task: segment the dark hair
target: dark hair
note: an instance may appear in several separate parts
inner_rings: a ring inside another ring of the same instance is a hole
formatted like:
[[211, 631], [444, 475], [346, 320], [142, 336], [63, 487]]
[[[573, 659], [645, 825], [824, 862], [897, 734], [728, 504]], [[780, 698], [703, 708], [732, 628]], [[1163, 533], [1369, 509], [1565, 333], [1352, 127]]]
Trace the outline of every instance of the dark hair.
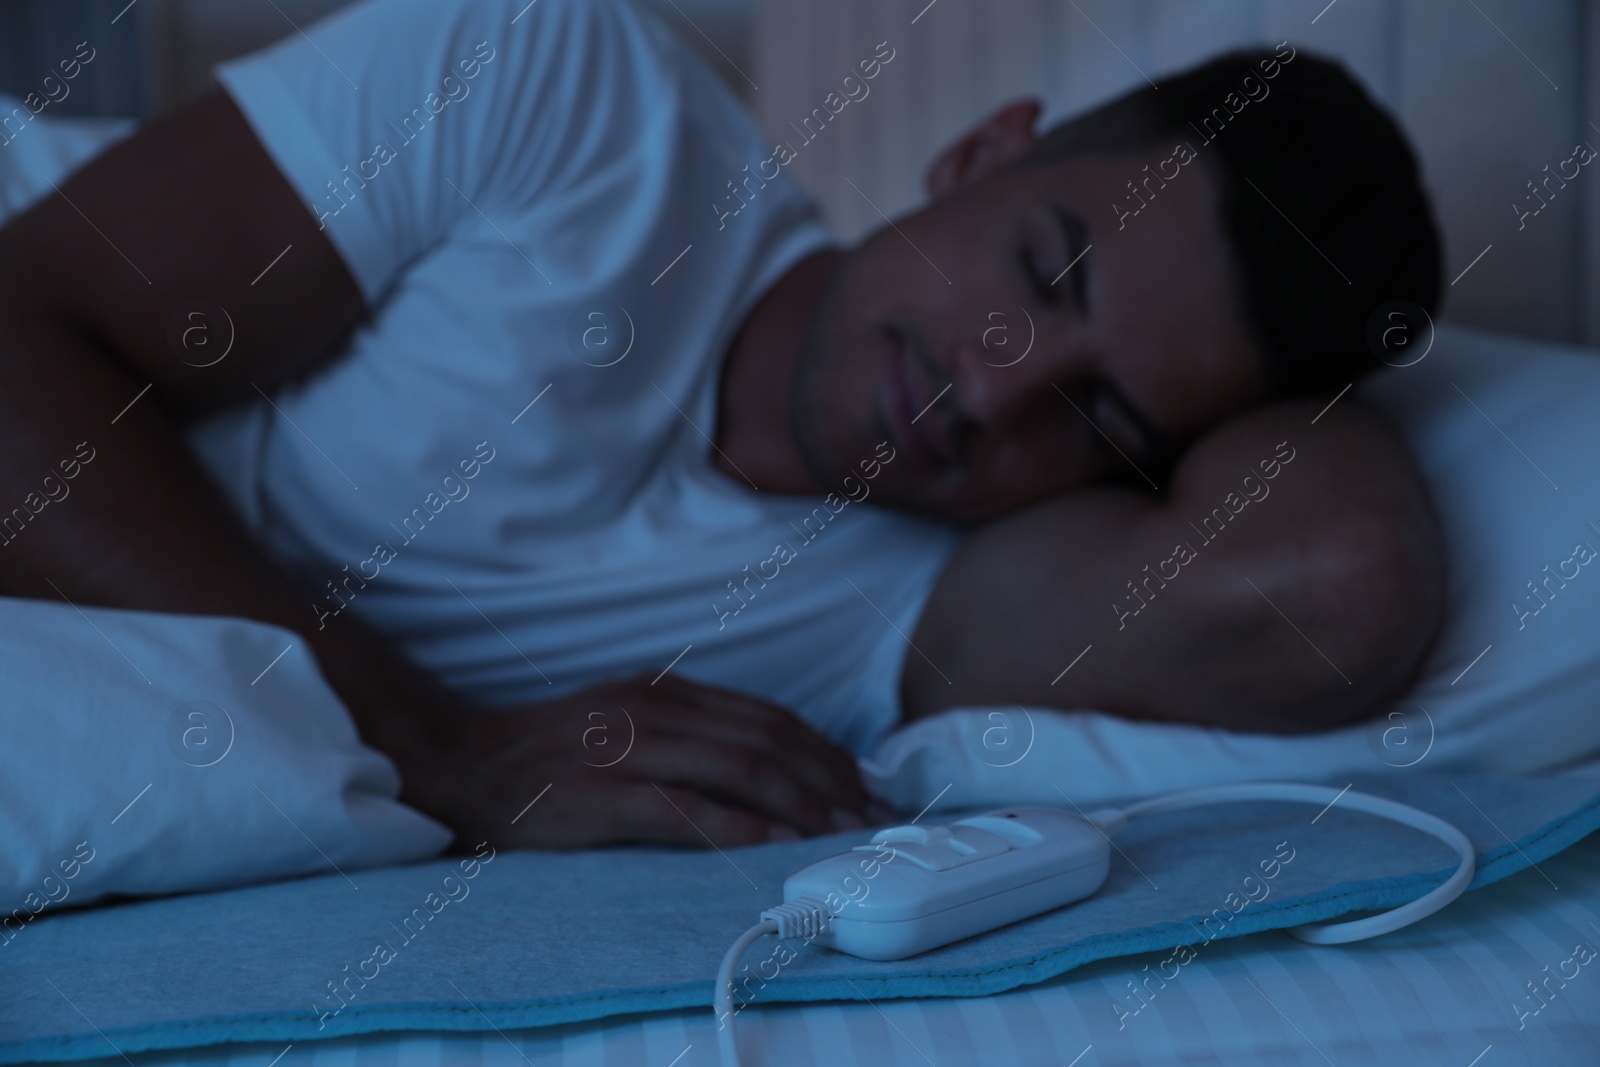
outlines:
[[1183, 141], [1209, 163], [1220, 187], [1220, 213], [1239, 283], [1240, 310], [1267, 365], [1272, 395], [1281, 396], [1340, 386], [1378, 365], [1383, 350], [1368, 343], [1368, 323], [1381, 306], [1406, 300], [1435, 315], [1440, 295], [1440, 239], [1414, 156], [1399, 128], [1340, 64], [1280, 45], [1278, 50], [1254, 49], [1231, 52], [1161, 81], [1158, 89], [1146, 86], [1051, 129], [1015, 166], [1043, 165], [1089, 151], [1120, 152]]

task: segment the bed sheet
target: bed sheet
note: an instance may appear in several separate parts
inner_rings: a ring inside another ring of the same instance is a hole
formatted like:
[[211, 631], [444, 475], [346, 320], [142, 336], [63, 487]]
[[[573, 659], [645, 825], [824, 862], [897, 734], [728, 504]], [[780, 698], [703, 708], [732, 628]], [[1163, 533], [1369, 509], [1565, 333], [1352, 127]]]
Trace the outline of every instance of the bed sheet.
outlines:
[[[737, 1019], [747, 1063], [766, 1065], [1052, 1064], [1056, 1067], [1127, 1067], [1166, 1064], [1284, 1067], [1291, 1065], [1405, 1064], [1409, 1067], [1504, 1067], [1511, 1064], [1590, 1064], [1600, 1058], [1600, 838], [1598, 834], [1499, 883], [1466, 895], [1446, 910], [1406, 930], [1351, 946], [1310, 946], [1275, 931], [1211, 943], [1167, 981], [1150, 975], [1174, 971], [1166, 952], [1101, 961], [1047, 982], [990, 997], [817, 1003], [749, 1009]], [[438, 1067], [466, 1063], [493, 1067], [623, 1065], [710, 1067], [720, 1064], [715, 1021], [710, 1009], [634, 1016], [536, 1029], [449, 1033], [373, 1034], [318, 1042], [238, 1044], [122, 1058], [111, 1049], [93, 1067], [130, 1063], [143, 1067]]]

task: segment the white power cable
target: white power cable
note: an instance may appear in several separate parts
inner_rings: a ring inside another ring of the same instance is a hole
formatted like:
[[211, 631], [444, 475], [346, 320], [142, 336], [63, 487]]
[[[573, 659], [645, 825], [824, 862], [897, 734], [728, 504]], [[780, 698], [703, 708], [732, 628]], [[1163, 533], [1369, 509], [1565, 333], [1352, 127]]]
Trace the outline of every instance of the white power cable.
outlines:
[[1455, 872], [1441, 885], [1405, 905], [1364, 919], [1328, 924], [1309, 924], [1288, 928], [1286, 932], [1300, 940], [1315, 944], [1337, 944], [1366, 939], [1403, 928], [1441, 909], [1461, 895], [1474, 875], [1476, 858], [1472, 844], [1457, 827], [1419, 809], [1365, 793], [1297, 783], [1248, 783], [1178, 791], [1142, 801], [1119, 811], [1108, 809], [1088, 816], [1112, 837], [1128, 820], [1146, 814], [1236, 801], [1273, 800], [1343, 806], [1403, 824], [1435, 837], [1451, 847], [1461, 859]]
[[777, 933], [779, 928], [775, 921], [764, 920], [744, 932], [727, 951], [718, 970], [714, 1002], [724, 1063], [731, 1067], [739, 1067], [740, 1061], [734, 1029], [734, 1007], [732, 1003], [733, 972], [739, 960], [750, 945], [767, 933]]
[[[1419, 809], [1361, 792], [1299, 783], [1245, 783], [1180, 791], [1151, 798], [1122, 809], [1106, 808], [1091, 813], [1086, 817], [1112, 839], [1133, 819], [1142, 815], [1238, 801], [1275, 800], [1325, 805], [1325, 810], [1336, 803], [1412, 827], [1441, 840], [1461, 857], [1456, 871], [1439, 886], [1405, 905], [1359, 920], [1289, 927], [1285, 932], [1304, 942], [1324, 945], [1354, 942], [1398, 930], [1442, 909], [1464, 892], [1475, 871], [1476, 855], [1469, 839], [1455, 826]], [[760, 922], [743, 933], [727, 951], [719, 968], [714, 998], [724, 1063], [729, 1067], [739, 1067], [740, 1060], [734, 1028], [733, 971], [749, 946], [770, 932], [782, 938], [815, 937], [832, 915], [822, 901], [803, 897], [762, 912]]]
[[733, 1023], [736, 1010], [732, 1002], [734, 969], [749, 946], [767, 933], [772, 933], [783, 939], [802, 937], [809, 941], [823, 931], [833, 914], [825, 902], [811, 897], [802, 896], [794, 900], [777, 905], [762, 912], [758, 923], [747, 930], [730, 946], [719, 967], [714, 999], [719, 1029], [719, 1041], [724, 1061], [730, 1067], [739, 1067], [740, 1061]]

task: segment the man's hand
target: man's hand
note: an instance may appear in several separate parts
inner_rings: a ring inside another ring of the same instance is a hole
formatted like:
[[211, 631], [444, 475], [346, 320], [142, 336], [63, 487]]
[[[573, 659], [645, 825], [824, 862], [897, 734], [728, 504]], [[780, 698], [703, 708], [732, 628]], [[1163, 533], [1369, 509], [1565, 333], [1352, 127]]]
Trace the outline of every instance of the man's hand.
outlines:
[[1273, 733], [1321, 731], [1373, 715], [1410, 685], [1442, 620], [1445, 572], [1442, 532], [1419, 473], [1405, 448], [1376, 414], [1349, 396], [1324, 412], [1325, 397], [1259, 407], [1212, 430], [1182, 457], [1162, 495], [1105, 487], [1075, 491], [1011, 515], [974, 533], [952, 559], [925, 608], [912, 641], [927, 658], [907, 656], [902, 699], [911, 718], [956, 705], [1023, 703]]
[[515, 711], [469, 714], [448, 734], [446, 747], [403, 769], [404, 799], [455, 828], [464, 840], [490, 840], [498, 846], [567, 848], [626, 842], [731, 847], [857, 828], [893, 814], [868, 801], [854, 759], [783, 708], [751, 697], [666, 675], [654, 683], [642, 676], [597, 685], [568, 696]]

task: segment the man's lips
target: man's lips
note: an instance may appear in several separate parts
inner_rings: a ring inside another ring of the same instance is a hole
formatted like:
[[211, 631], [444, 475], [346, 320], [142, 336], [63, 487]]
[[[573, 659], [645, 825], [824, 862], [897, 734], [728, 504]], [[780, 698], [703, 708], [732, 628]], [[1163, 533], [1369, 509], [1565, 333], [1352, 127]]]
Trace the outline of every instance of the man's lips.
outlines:
[[930, 394], [903, 337], [895, 332], [889, 340], [891, 354], [887, 374], [887, 403], [888, 413], [901, 443], [932, 465], [947, 466], [954, 460], [953, 450], [945, 427], [933, 405], [944, 393]]

